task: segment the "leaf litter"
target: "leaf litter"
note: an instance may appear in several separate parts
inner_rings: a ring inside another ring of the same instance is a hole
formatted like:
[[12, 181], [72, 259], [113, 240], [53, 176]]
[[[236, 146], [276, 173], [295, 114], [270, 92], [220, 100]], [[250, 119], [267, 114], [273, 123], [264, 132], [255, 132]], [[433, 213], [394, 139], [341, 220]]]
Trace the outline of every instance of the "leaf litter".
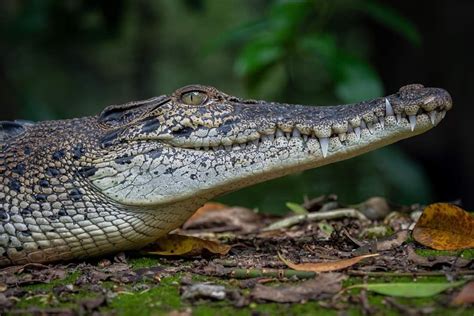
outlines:
[[[433, 233], [433, 227], [439, 231], [442, 223], [432, 224], [437, 219], [451, 218], [453, 211], [443, 204], [429, 205], [420, 218], [423, 208], [418, 205], [404, 206], [395, 205], [379, 197], [373, 198], [356, 205], [346, 205], [338, 201], [336, 195], [307, 199], [299, 208], [291, 203], [292, 211], [284, 218], [259, 214], [249, 209], [214, 203], [205, 205], [179, 229], [144, 250], [84, 261], [44, 265], [32, 264], [3, 268], [0, 272], [0, 313], [33, 314], [60, 313], [66, 315], [116, 313], [111, 305], [118, 296], [143, 293], [160, 287], [163, 281], [170, 277], [181, 276], [181, 282], [176, 283], [187, 314], [192, 314], [193, 307], [205, 302], [219, 301], [239, 308], [262, 302], [295, 303], [318, 301], [320, 306], [331, 309], [360, 308], [365, 314], [380, 309], [371, 305], [368, 292], [386, 295], [386, 306], [395, 310], [422, 314], [430, 308], [405, 306], [395, 299], [402, 294], [409, 297], [422, 296], [445, 297], [433, 301], [429, 306], [445, 307], [450, 300], [451, 306], [472, 305], [471, 283], [467, 283], [463, 290], [456, 289], [474, 275], [473, 258], [463, 258], [462, 252], [423, 257], [419, 252], [439, 243], [448, 245], [447, 249], [466, 249], [466, 242], [459, 237], [460, 233], [468, 239], [472, 232], [467, 229], [472, 216], [461, 209], [454, 211], [463, 213], [456, 221], [450, 220], [450, 229], [438, 234]], [[33, 305], [21, 306], [17, 302], [35, 299], [42, 302], [42, 307]], [[435, 282], [423, 282], [424, 275], [441, 277]], [[409, 276], [413, 281], [393, 281], [398, 276]], [[304, 214], [298, 211], [304, 208], [310, 213]], [[435, 207], [437, 216], [429, 214]], [[34, 287], [37, 283], [48, 287]], [[430, 238], [419, 238], [427, 233]], [[88, 293], [88, 299], [83, 298], [84, 293]]]

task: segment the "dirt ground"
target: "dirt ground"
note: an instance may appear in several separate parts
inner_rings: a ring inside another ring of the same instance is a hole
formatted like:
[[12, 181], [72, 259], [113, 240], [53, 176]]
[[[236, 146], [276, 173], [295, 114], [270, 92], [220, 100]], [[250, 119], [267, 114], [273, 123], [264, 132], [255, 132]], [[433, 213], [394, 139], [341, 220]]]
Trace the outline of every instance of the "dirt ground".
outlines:
[[[381, 198], [374, 198], [355, 206], [342, 205], [335, 196], [323, 196], [305, 202], [301, 207], [289, 205], [292, 210], [285, 218], [269, 217], [244, 208], [211, 204], [200, 210], [183, 227], [173, 233], [217, 241], [222, 245], [229, 245], [230, 250], [224, 255], [198, 247], [178, 256], [164, 256], [151, 253], [162, 250], [158, 244], [139, 251], [74, 262], [44, 265], [32, 264], [2, 268], [0, 272], [0, 314], [11, 315], [273, 315], [395, 315], [399, 314], [412, 315], [438, 314], [473, 315], [472, 295], [474, 270], [473, 250], [442, 252], [428, 249], [417, 243], [411, 236], [411, 231], [423, 208], [419, 205], [405, 206], [394, 205]], [[300, 271], [291, 268], [287, 265], [315, 265], [324, 272]], [[357, 262], [347, 261], [358, 256], [365, 256]]]

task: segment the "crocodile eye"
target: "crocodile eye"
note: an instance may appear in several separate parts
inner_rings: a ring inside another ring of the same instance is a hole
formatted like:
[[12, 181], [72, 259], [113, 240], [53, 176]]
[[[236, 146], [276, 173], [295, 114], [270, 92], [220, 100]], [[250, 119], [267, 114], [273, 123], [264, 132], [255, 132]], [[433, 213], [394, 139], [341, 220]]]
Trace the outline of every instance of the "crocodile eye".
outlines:
[[200, 105], [204, 103], [207, 99], [207, 95], [205, 93], [197, 91], [190, 91], [192, 92], [187, 92], [182, 95], [181, 98], [182, 102], [189, 105]]

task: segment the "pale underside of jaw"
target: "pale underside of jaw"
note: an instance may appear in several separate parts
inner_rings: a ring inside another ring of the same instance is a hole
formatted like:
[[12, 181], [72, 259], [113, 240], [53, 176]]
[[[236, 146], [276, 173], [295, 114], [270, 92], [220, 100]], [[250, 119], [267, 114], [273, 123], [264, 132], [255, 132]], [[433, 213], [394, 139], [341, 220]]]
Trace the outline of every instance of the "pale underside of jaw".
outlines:
[[[297, 126], [285, 129], [277, 128], [270, 131], [249, 133], [248, 135], [231, 138], [226, 137], [217, 145], [215, 139], [209, 139], [203, 138], [197, 141], [195, 139], [190, 143], [184, 144], [183, 148], [190, 148], [198, 151], [229, 152], [253, 149], [257, 149], [264, 143], [272, 143], [281, 138], [285, 138], [288, 141], [295, 139], [299, 140], [305, 144], [311, 142], [313, 146], [317, 143], [324, 158], [328, 156], [331, 147], [357, 146], [363, 135], [367, 140], [371, 139], [378, 140], [384, 137], [390, 138], [391, 134], [396, 135], [401, 132], [406, 133], [406, 137], [418, 134], [436, 125], [444, 118], [446, 111], [440, 111], [436, 110], [428, 111], [421, 110], [415, 115], [408, 115], [405, 113], [395, 113], [392, 106], [387, 98], [385, 100], [385, 115], [377, 117], [376, 115], [368, 116], [368, 119], [360, 118], [349, 120], [345, 122], [336, 124], [323, 130], [319, 126], [312, 129], [302, 129]], [[338, 144], [342, 146], [329, 146], [332, 144]], [[389, 138], [386, 143], [390, 143]]]

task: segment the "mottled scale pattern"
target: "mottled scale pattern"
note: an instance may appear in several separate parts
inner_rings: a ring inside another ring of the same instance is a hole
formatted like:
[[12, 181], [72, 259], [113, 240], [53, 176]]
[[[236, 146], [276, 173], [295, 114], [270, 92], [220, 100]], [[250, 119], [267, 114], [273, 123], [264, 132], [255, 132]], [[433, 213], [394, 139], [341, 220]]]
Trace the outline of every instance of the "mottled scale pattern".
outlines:
[[0, 265], [21, 264], [32, 262], [42, 262], [94, 256], [114, 250], [132, 249], [151, 241], [169, 231], [176, 222], [181, 222], [183, 215], [162, 209], [159, 213], [148, 210], [134, 210], [119, 204], [102, 195], [100, 191], [93, 187], [87, 177], [94, 168], [93, 161], [100, 151], [100, 136], [106, 131], [98, 126], [95, 118], [90, 118], [38, 123], [24, 126], [24, 130], [20, 135], [1, 144], [0, 159]]
[[210, 87], [194, 85], [179, 89], [172, 94], [141, 101], [109, 106], [100, 115], [76, 119], [33, 123], [24, 121], [0, 121], [0, 266], [33, 262], [48, 262], [96, 256], [117, 251], [139, 248], [178, 227], [204, 202], [216, 196], [267, 180], [351, 157], [425, 131], [440, 122], [452, 105], [450, 95], [445, 90], [414, 85], [403, 87], [397, 94], [355, 104], [324, 107], [293, 105], [235, 98]]

